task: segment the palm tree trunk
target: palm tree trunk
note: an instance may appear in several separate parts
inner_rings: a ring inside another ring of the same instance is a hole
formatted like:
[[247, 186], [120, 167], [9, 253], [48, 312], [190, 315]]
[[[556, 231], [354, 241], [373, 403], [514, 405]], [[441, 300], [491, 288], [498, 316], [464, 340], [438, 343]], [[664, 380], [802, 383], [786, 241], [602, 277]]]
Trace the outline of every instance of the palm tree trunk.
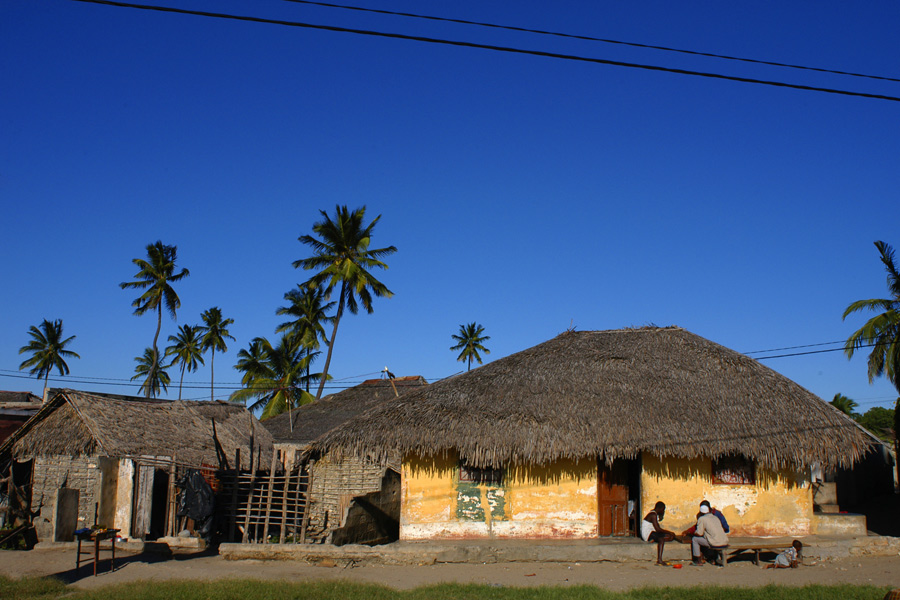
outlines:
[[48, 391], [48, 387], [49, 369], [48, 369], [45, 374], [45, 378], [43, 390], [43, 402], [46, 402], [48, 398], [47, 399]]
[[214, 401], [214, 362], [215, 348], [213, 346], [211, 356], [211, 401]]
[[180, 401], [182, 398], [182, 393], [183, 379], [186, 366], [187, 366], [186, 363], [183, 363], [181, 371], [181, 375], [179, 387], [179, 395], [178, 400]]
[[346, 286], [346, 282], [342, 282], [338, 309], [334, 321], [334, 325], [332, 335], [328, 346], [328, 350], [322, 375], [316, 397], [317, 402], [321, 397], [327, 377], [339, 323], [343, 312], [345, 300]]
[[[900, 481], [900, 460], [897, 459], [900, 458], [900, 398], [899, 396], [895, 402], [894, 417], [895, 453], [895, 464], [897, 475], [897, 480]], [[900, 388], [900, 384], [896, 387]]]
[[[150, 367], [150, 370], [148, 374], [148, 381], [151, 381], [155, 377], [158, 363], [158, 354], [157, 345], [158, 339], [161, 329], [161, 300], [158, 306], [158, 326], [153, 341], [152, 349], [153, 351], [153, 361]], [[151, 386], [148, 385], [146, 391], [146, 397], [150, 399], [151, 395], [150, 390]]]

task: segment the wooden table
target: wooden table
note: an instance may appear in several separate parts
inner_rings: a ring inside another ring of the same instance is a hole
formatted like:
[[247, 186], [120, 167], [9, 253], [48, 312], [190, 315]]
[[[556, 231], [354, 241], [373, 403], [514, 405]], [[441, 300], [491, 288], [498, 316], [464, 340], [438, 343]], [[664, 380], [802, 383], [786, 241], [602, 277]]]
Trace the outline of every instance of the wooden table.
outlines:
[[[99, 561], [100, 551], [100, 542], [106, 540], [111, 540], [111, 567], [110, 572], [115, 571], [115, 545], [116, 539], [119, 529], [96, 529], [76, 535], [78, 543], [76, 565], [76, 574], [79, 572], [82, 554], [82, 541], [92, 541], [94, 546], [93, 553], [93, 574], [97, 577], [97, 566]], [[88, 550], [84, 554], [90, 555], [92, 551]]]
[[743, 543], [733, 543], [725, 547], [722, 553], [723, 559], [723, 567], [728, 561], [728, 553], [730, 550], [732, 558], [737, 555], [745, 551], [750, 551], [754, 553], [753, 563], [758, 566], [760, 562], [760, 555], [761, 551], [773, 551], [776, 553], [790, 546], [790, 541], [786, 544], [783, 542], [745, 542]]

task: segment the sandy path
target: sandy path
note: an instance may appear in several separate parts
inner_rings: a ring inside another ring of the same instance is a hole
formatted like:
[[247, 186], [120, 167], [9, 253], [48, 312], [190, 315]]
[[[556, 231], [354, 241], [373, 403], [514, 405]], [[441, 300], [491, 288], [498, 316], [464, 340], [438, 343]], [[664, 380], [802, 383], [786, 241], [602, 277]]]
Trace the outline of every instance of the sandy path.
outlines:
[[[649, 563], [546, 563], [444, 564], [425, 566], [313, 566], [295, 562], [250, 560], [227, 561], [217, 556], [183, 554], [167, 559], [145, 554], [118, 554], [116, 571], [92, 577], [90, 566], [82, 566], [80, 574], [74, 572], [75, 553], [70, 549], [42, 549], [28, 552], [0, 551], [0, 574], [13, 577], [55, 575], [75, 586], [87, 588], [140, 580], [203, 579], [242, 578], [291, 581], [336, 580], [381, 584], [400, 589], [405, 589], [443, 582], [476, 583], [507, 586], [570, 585], [591, 584], [614, 590], [621, 590], [649, 585], [664, 586], [714, 585], [761, 586], [774, 583], [788, 585], [853, 583], [900, 587], [900, 557], [871, 557], [834, 560], [807, 565], [795, 570], [763, 570], [747, 560], [738, 560], [725, 568], [685, 566], [681, 569], [657, 567]], [[108, 563], [104, 560], [100, 567], [106, 570]]]

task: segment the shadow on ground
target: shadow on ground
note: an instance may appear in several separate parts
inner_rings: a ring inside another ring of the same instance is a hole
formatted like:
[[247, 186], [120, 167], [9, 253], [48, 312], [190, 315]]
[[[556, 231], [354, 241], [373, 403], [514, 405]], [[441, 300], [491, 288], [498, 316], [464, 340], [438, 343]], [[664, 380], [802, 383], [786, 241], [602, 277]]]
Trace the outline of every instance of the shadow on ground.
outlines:
[[[217, 549], [211, 548], [201, 551], [189, 553], [181, 552], [173, 553], [167, 546], [155, 547], [148, 544], [143, 552], [135, 554], [117, 554], [115, 561], [115, 572], [128, 568], [131, 563], [140, 563], [149, 564], [173, 561], [178, 562], [186, 562], [197, 558], [210, 557], [218, 555]], [[76, 558], [74, 552], [72, 558], [73, 565], [72, 569], [56, 573], [49, 576], [64, 583], [69, 584], [94, 576], [94, 566], [92, 560], [83, 561], [77, 570], [74, 565]], [[112, 560], [109, 552], [104, 549], [97, 567], [97, 577], [111, 574]]]

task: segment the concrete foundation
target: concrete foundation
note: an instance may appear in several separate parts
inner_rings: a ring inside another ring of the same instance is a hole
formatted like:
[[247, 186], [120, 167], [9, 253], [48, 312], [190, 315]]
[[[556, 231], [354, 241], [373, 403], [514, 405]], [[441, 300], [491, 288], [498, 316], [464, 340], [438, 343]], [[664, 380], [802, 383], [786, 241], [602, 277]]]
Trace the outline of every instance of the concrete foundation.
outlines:
[[866, 536], [867, 530], [866, 519], [865, 515], [856, 514], [826, 513], [815, 513], [813, 520], [813, 526], [815, 534], [822, 536], [845, 537], [861, 537]]
[[[656, 546], [629, 538], [621, 539], [553, 541], [521, 540], [508, 540], [492, 542], [401, 542], [373, 547], [358, 545], [333, 546], [329, 545], [255, 544], [221, 544], [219, 554], [227, 560], [253, 559], [260, 560], [294, 560], [312, 564], [345, 566], [367, 564], [400, 565], [426, 565], [442, 563], [462, 563], [547, 562], [580, 563], [610, 561], [617, 562], [639, 561], [652, 563], [656, 558]], [[900, 551], [900, 538], [873, 536], [845, 539], [830, 538], [819, 536], [800, 537], [804, 544], [804, 560], [824, 560], [854, 556], [896, 556]], [[690, 545], [670, 542], [666, 547], [664, 556], [668, 560], [690, 560]], [[783, 543], [786, 549], [790, 544], [792, 538], [756, 538], [769, 543]], [[751, 542], [754, 538], [733, 538], [733, 544]]]

